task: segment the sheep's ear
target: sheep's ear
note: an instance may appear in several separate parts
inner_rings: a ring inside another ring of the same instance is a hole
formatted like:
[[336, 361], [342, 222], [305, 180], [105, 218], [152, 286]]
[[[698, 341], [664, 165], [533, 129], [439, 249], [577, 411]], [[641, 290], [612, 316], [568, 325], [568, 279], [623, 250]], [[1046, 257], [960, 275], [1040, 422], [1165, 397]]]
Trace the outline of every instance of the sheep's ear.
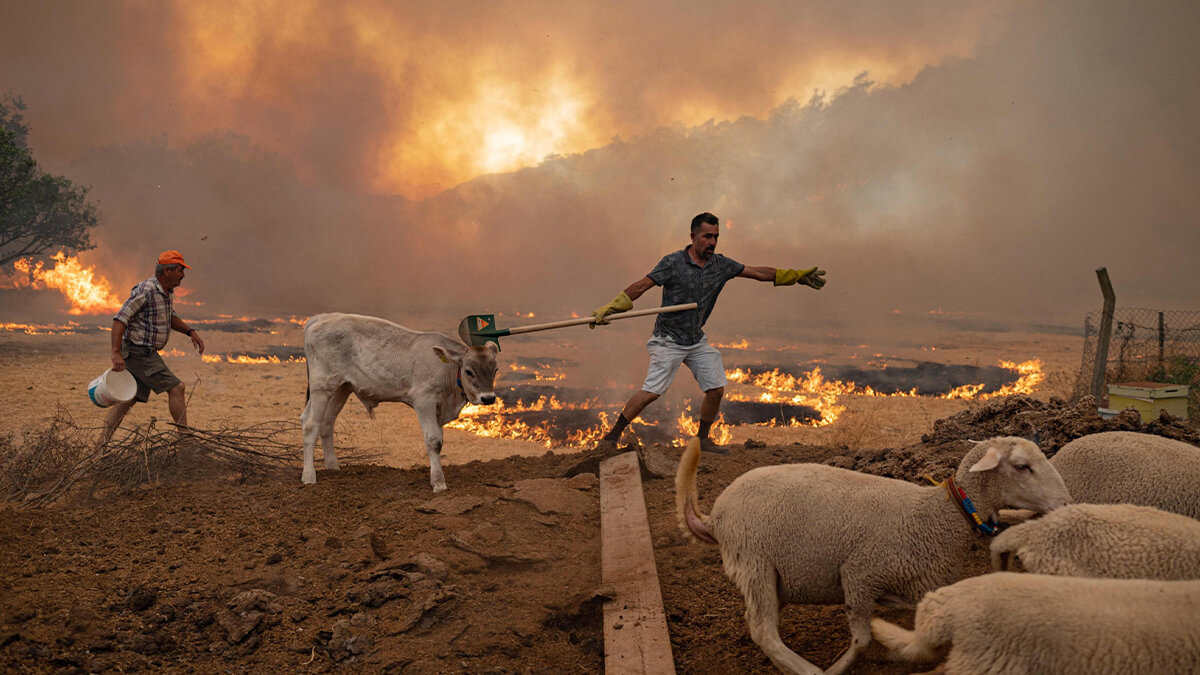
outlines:
[[994, 469], [999, 465], [1001, 457], [1001, 451], [995, 446], [989, 448], [985, 455], [970, 468], [968, 472], [974, 472], [985, 471]]
[[451, 352], [439, 346], [433, 346], [432, 348], [442, 362], [447, 363], [461, 363], [461, 359]]

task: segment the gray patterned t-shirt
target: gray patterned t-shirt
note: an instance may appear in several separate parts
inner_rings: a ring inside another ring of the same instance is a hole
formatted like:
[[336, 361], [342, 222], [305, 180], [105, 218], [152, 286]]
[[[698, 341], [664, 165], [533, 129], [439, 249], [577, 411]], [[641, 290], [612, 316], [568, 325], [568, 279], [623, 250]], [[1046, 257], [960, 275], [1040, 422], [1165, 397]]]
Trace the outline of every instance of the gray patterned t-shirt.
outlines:
[[701, 267], [692, 261], [686, 248], [664, 256], [652, 271], [647, 275], [654, 283], [663, 287], [662, 306], [694, 302], [698, 303], [697, 309], [658, 315], [653, 332], [655, 336], [665, 337], [682, 346], [690, 346], [698, 343], [705, 337], [702, 328], [711, 313], [718, 295], [727, 281], [735, 277], [745, 269], [744, 265], [720, 254], [711, 255], [705, 266]]

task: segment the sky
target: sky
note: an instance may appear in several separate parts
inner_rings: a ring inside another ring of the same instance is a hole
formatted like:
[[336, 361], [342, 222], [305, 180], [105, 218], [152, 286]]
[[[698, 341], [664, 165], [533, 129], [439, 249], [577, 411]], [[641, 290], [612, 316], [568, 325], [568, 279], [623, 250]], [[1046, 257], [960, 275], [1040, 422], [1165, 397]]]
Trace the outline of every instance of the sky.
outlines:
[[[157, 251], [178, 248], [194, 268], [184, 283], [199, 311], [234, 314], [351, 311], [384, 316], [402, 324], [479, 312], [534, 313], [549, 320], [587, 313], [648, 272], [665, 253], [685, 247], [691, 216], [708, 210], [723, 219], [718, 251], [748, 265], [827, 269], [828, 284], [820, 293], [739, 279], [729, 283], [708, 327], [717, 341], [762, 330], [878, 335], [897, 321], [1076, 326], [1102, 303], [1095, 270], [1106, 266], [1121, 306], [1200, 311], [1200, 129], [1200, 6], [1192, 2], [474, 2], [1, 2], [0, 89], [23, 97], [31, 150], [45, 168], [88, 186], [103, 215], [95, 249], [80, 256], [121, 290], [149, 275]], [[9, 293], [0, 299], [23, 312], [54, 304]], [[652, 290], [638, 307], [660, 302]]]

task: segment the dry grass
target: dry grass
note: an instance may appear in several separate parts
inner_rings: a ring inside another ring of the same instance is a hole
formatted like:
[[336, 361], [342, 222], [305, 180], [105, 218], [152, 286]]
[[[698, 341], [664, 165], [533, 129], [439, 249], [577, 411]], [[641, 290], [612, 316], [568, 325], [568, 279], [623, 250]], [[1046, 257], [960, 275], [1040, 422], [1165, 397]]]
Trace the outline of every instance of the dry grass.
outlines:
[[869, 447], [880, 447], [888, 435], [881, 427], [879, 413], [874, 410], [864, 410], [857, 413], [844, 416], [834, 427], [828, 438], [832, 445], [839, 447], [843, 447], [852, 452], [856, 452]]
[[1078, 375], [1077, 371], [1069, 371], [1065, 369], [1053, 369], [1047, 371], [1045, 380], [1038, 387], [1036, 396], [1040, 399], [1058, 398], [1065, 400], [1072, 400]]
[[[27, 429], [19, 438], [15, 432], [0, 436], [0, 500], [27, 506], [44, 506], [72, 495], [84, 498], [131, 492], [143, 487], [216, 476], [230, 476], [240, 481], [280, 470], [294, 470], [297, 457], [293, 440], [299, 433], [299, 424], [293, 421], [269, 421], [240, 428], [225, 425], [215, 429], [185, 428], [172, 425], [160, 430], [155, 424], [120, 429], [107, 444], [97, 445], [98, 429], [78, 426], [67, 411], [61, 408], [45, 427]], [[344, 457], [369, 462], [376, 458], [349, 448], [340, 450]]]

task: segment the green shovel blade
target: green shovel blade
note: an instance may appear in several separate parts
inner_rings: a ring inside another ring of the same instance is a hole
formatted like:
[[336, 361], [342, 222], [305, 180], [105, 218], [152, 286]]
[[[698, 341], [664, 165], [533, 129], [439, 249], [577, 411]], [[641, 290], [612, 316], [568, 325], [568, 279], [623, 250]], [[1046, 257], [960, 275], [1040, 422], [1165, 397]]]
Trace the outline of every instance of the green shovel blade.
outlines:
[[484, 315], [469, 315], [460, 322], [459, 331], [460, 338], [466, 345], [481, 347], [486, 345], [488, 341], [495, 342], [499, 348], [499, 338], [510, 334], [509, 329], [497, 329], [494, 315], [488, 314]]

